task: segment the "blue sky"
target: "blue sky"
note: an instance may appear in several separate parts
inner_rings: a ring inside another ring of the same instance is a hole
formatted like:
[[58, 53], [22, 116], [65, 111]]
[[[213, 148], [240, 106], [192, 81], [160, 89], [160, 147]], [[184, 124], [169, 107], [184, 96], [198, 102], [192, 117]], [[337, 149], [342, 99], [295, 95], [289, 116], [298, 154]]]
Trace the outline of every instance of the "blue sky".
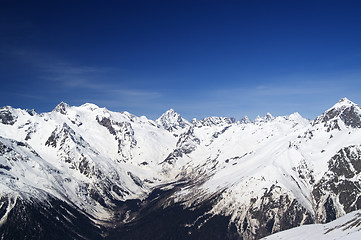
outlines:
[[23, 108], [33, 108], [38, 112], [50, 111], [61, 101], [78, 106], [88, 101], [115, 111], [125, 111], [155, 119], [169, 108], [173, 108], [188, 119], [210, 116], [232, 116], [238, 119], [245, 115], [252, 118], [269, 112], [275, 115], [289, 115], [297, 110], [302, 116], [313, 119], [344, 96], [361, 105], [361, 1], [333, 0], [296, 1], [250, 0], [216, 1], [208, 0], [190, 1], [186, 0], [148, 1], [59, 1], [2, 1], [0, 11], [0, 104]]

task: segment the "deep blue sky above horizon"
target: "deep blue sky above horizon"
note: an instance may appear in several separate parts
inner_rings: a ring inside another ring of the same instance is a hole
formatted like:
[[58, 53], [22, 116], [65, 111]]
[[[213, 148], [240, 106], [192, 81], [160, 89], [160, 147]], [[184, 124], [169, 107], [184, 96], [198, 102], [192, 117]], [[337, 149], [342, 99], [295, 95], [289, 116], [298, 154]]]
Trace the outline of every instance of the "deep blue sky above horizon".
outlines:
[[290, 114], [296, 111], [308, 118], [316, 117], [344, 96], [361, 105], [361, 1], [338, 0], [306, 1], [241, 0], [223, 1], [202, 0], [196, 1], [140, 1], [136, 0], [122, 1], [55, 1], [2, 1], [0, 11], [0, 104], [23, 108], [33, 108], [38, 112], [50, 111], [61, 101], [77, 106], [87, 102], [116, 111], [125, 111], [155, 119], [169, 108], [173, 108], [188, 119], [210, 116], [232, 116], [238, 119], [245, 115], [252, 118], [269, 112], [276, 116]]

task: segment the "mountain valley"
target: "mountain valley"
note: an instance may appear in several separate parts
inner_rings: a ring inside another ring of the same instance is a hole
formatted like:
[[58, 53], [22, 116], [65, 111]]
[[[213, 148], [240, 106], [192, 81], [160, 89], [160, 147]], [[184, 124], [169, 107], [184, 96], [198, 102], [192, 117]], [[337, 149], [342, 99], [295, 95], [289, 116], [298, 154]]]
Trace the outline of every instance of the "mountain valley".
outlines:
[[238, 121], [234, 118], [216, 117], [188, 121], [171, 108], [155, 121], [143, 116], [139, 117], [126, 112], [113, 112], [89, 103], [76, 107], [62, 102], [49, 113], [37, 113], [33, 110], [23, 110], [8, 106], [0, 108], [0, 239], [246, 239], [259, 239], [281, 231], [305, 225], [329, 223], [345, 215], [361, 209], [361, 107], [344, 97], [314, 120], [307, 120], [297, 113], [286, 116], [275, 117], [269, 114], [251, 121], [247, 116]]

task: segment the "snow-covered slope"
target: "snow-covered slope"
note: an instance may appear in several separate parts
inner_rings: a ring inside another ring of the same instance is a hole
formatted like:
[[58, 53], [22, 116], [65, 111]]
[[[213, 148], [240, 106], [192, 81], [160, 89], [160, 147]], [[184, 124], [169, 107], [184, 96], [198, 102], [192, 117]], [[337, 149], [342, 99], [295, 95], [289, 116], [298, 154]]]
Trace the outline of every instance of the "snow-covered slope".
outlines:
[[[239, 121], [232, 118], [212, 117], [188, 122], [172, 109], [168, 111], [155, 121], [133, 115], [127, 112], [113, 112], [89, 103], [76, 107], [61, 103], [51, 112], [38, 114], [34, 111], [4, 107], [0, 110], [0, 235], [5, 238], [11, 236], [9, 232], [24, 214], [23, 209], [53, 209], [41, 213], [50, 220], [44, 224], [37, 215], [29, 215], [41, 228], [58, 226], [59, 232], [74, 222], [81, 222], [87, 229], [80, 227], [68, 238], [96, 238], [87, 235], [86, 232], [96, 232], [99, 238], [117, 239], [118, 232], [125, 239], [139, 239], [133, 235], [125, 235], [130, 229], [157, 239], [196, 239], [210, 237], [214, 239], [257, 239], [276, 232], [305, 224], [329, 222], [350, 212], [361, 208], [361, 108], [345, 97], [313, 121], [305, 120], [298, 112], [288, 116], [274, 117], [269, 113], [252, 121], [246, 117]], [[164, 231], [164, 235], [154, 236], [150, 235], [155, 227]], [[26, 220], [22, 229], [33, 229]], [[57, 218], [68, 219], [59, 227]], [[37, 236], [37, 231], [31, 230], [26, 236]], [[174, 213], [179, 217], [174, 222]], [[163, 219], [158, 218], [160, 211]], [[162, 228], [163, 223], [169, 227]]]
[[5, 189], [2, 193], [18, 193], [23, 195], [29, 191], [41, 190], [58, 198], [71, 203], [100, 219], [105, 219], [111, 217], [112, 213], [108, 211], [114, 205], [114, 201], [123, 201], [128, 199], [145, 197], [153, 186], [162, 183], [160, 172], [159, 162], [166, 157], [168, 153], [175, 145], [176, 139], [166, 131], [158, 128], [154, 122], [143, 117], [139, 118], [127, 113], [114, 113], [91, 104], [85, 104], [79, 107], [71, 107], [64, 103], [60, 103], [51, 113], [37, 114], [31, 115], [24, 110], [7, 107], [2, 109], [2, 119], [0, 145], [3, 150], [0, 158], [2, 174], [1, 189]]
[[[286, 117], [273, 118], [270, 114], [263, 118], [258, 117], [253, 123], [221, 125], [214, 127], [195, 127], [183, 142], [179, 142], [173, 154], [168, 157], [169, 169], [182, 169], [181, 176], [195, 179], [206, 178], [199, 184], [190, 188], [186, 188], [175, 198], [187, 206], [191, 206], [206, 199], [215, 194], [219, 194], [217, 202], [207, 214], [212, 216], [219, 215], [225, 215], [230, 217], [240, 235], [247, 239], [258, 238], [285, 229], [309, 223], [327, 222], [361, 207], [360, 180], [361, 176], [360, 147], [361, 132], [357, 124], [361, 116], [359, 106], [346, 99], [342, 99], [334, 106], [311, 123], [302, 118], [296, 113]], [[352, 116], [351, 120], [346, 116]]]
[[263, 240], [299, 240], [303, 239], [312, 240], [328, 239], [337, 240], [354, 240], [361, 239], [361, 230], [360, 232], [361, 224], [361, 211], [354, 211], [338, 219], [333, 221], [326, 224], [318, 224], [306, 225], [289, 230], [285, 231], [263, 238]]

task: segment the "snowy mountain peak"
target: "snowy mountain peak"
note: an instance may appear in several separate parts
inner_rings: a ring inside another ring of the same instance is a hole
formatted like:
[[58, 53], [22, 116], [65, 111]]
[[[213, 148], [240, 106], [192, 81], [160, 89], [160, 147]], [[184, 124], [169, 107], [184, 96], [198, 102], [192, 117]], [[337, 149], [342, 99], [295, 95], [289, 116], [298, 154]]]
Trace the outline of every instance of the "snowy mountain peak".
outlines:
[[0, 123], [9, 125], [13, 125], [16, 122], [17, 116], [15, 116], [13, 112], [13, 108], [8, 106], [6, 106], [1, 108], [0, 109]]
[[346, 98], [343, 98], [337, 102], [333, 107], [329, 109], [321, 115], [314, 120], [313, 125], [320, 124], [318, 123], [323, 123], [328, 126], [331, 122], [333, 126], [332, 129], [339, 128], [338, 120], [340, 120], [347, 126], [355, 128], [361, 128], [361, 108], [356, 104]]
[[88, 109], [92, 111], [97, 110], [95, 109], [99, 109], [100, 108], [96, 105], [92, 103], [86, 103], [80, 106], [82, 108]]
[[301, 123], [301, 124], [305, 125], [309, 124], [309, 120], [308, 120], [304, 118], [297, 112], [294, 113], [286, 117], [285, 118], [289, 120], [293, 121], [297, 123]]
[[292, 113], [290, 116], [289, 114], [289, 119], [295, 119], [302, 118], [302, 116], [297, 112]]
[[358, 104], [356, 104], [348, 99], [347, 98], [343, 98], [339, 100], [331, 109], [338, 109], [345, 108], [357, 105]]
[[273, 120], [274, 118], [269, 112], [265, 115], [264, 119], [267, 121]]
[[169, 109], [159, 117], [156, 121], [157, 124], [161, 127], [171, 132], [176, 130], [183, 129], [188, 126], [190, 126], [190, 124], [188, 121], [181, 117], [181, 115], [174, 110], [173, 109]]
[[266, 114], [266, 115], [262, 117], [258, 115], [255, 120], [254, 123], [260, 123], [272, 121], [272, 120], [276, 118], [274, 117], [269, 113]]
[[248, 124], [252, 122], [249, 118], [248, 116], [244, 116], [240, 121], [241, 124]]
[[26, 109], [25, 111], [30, 115], [32, 116], [37, 115], [37, 111], [36, 113], [35, 109]]
[[164, 117], [162, 118], [174, 119], [178, 119], [180, 116], [181, 118], [180, 114], [173, 109], [172, 108], [168, 110], [164, 113], [162, 115], [160, 118]]
[[67, 109], [70, 107], [67, 103], [63, 102], [59, 103], [54, 109], [53, 112], [58, 112], [64, 115], [67, 113]]
[[212, 126], [218, 126], [229, 125], [236, 122], [234, 118], [222, 117], [218, 117], [212, 116], [214, 117], [207, 117], [201, 120], [194, 122], [194, 125], [198, 127], [207, 126], [211, 127]]

